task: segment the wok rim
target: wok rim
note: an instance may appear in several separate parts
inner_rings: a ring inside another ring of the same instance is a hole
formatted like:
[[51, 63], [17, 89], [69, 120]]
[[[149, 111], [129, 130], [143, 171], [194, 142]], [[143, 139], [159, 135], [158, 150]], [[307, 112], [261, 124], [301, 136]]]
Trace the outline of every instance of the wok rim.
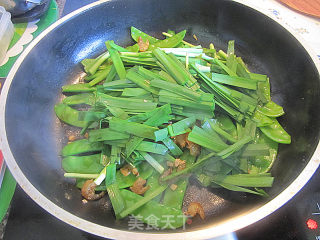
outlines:
[[[295, 180], [286, 188], [274, 198], [259, 208], [253, 209], [239, 216], [205, 228], [200, 230], [189, 231], [177, 233], [153, 233], [133, 232], [124, 230], [120, 230], [96, 224], [76, 216], [63, 209], [52, 202], [36, 189], [23, 173], [16, 162], [14, 158], [7, 140], [5, 118], [5, 110], [8, 93], [12, 82], [17, 71], [27, 55], [47, 34], [74, 17], [78, 15], [110, 0], [101, 0], [85, 6], [67, 15], [51, 25], [29, 44], [17, 60], [11, 70], [4, 84], [0, 98], [0, 137], [1, 147], [6, 163], [15, 179], [24, 191], [39, 205], [48, 212], [59, 219], [72, 226], [95, 235], [116, 239], [206, 239], [216, 237], [236, 231], [262, 219], [269, 215], [278, 209], [291, 199], [295, 194], [299, 192], [312, 176], [320, 164], [320, 144], [319, 142], [311, 159]], [[231, 1], [253, 9], [271, 19], [288, 31], [294, 37], [295, 37], [311, 58], [317, 70], [319, 76], [320, 70], [320, 63], [316, 55], [301, 36], [297, 34], [286, 24], [269, 13], [257, 7], [249, 6], [249, 3], [244, 3], [240, 0], [233, 0]]]

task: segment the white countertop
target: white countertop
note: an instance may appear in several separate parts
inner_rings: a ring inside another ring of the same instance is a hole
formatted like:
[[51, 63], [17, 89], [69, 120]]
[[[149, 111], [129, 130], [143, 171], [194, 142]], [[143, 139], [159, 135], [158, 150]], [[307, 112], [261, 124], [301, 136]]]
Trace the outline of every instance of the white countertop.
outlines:
[[273, 0], [238, 0], [238, 2], [242, 2], [247, 5], [255, 7], [260, 9], [272, 15], [280, 21], [291, 28], [293, 31], [303, 37], [307, 43], [314, 51], [320, 59], [320, 19], [318, 18], [308, 16], [291, 9], [285, 5], [280, 3], [279, 1]]

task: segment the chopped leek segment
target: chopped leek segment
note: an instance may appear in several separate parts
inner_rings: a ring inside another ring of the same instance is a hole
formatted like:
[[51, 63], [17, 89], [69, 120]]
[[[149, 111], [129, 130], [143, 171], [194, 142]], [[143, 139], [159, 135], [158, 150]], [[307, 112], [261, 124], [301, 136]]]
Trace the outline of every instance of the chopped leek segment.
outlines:
[[[131, 46], [124, 47], [111, 40], [106, 41], [106, 51], [94, 59], [85, 59], [81, 61], [86, 75], [83, 82], [63, 86], [62, 90], [67, 96], [55, 106], [56, 115], [64, 123], [81, 128], [79, 136], [69, 136], [69, 142], [61, 151], [63, 169], [67, 178], [75, 178], [77, 187], [85, 191], [89, 183], [93, 184], [90, 190], [94, 196], [104, 195], [96, 192], [106, 191], [110, 199], [116, 218], [121, 219], [131, 214], [140, 217], [143, 222], [148, 223], [148, 217], [152, 214], [160, 219], [163, 215], [169, 215], [176, 219], [174, 227], [181, 227], [185, 222], [182, 207], [190, 176], [194, 175], [204, 187], [224, 188], [230, 191], [269, 197], [264, 189], [272, 186], [274, 179], [269, 172], [277, 156], [279, 143], [291, 144], [291, 137], [276, 118], [284, 115], [284, 109], [271, 99], [269, 77], [263, 73], [253, 73], [237, 53], [237, 46], [234, 40], [229, 41], [226, 52], [215, 48], [212, 42], [207, 48], [184, 41], [186, 30], [177, 33], [173, 31], [163, 32], [164, 39], [156, 38], [131, 26], [131, 36], [135, 43]], [[161, 222], [152, 224], [158, 227], [168, 227]]]

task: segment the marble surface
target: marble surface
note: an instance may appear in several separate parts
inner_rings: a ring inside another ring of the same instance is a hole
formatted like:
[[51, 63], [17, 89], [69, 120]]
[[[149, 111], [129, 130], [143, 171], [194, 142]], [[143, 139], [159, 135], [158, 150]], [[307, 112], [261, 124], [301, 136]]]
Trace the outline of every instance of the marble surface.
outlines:
[[320, 19], [318, 18], [305, 15], [287, 7], [287, 6], [278, 1], [274, 0], [238, 0], [238, 2], [243, 2], [250, 5], [260, 9], [265, 12], [273, 16], [293, 30], [296, 33], [303, 37], [307, 43], [320, 58]]

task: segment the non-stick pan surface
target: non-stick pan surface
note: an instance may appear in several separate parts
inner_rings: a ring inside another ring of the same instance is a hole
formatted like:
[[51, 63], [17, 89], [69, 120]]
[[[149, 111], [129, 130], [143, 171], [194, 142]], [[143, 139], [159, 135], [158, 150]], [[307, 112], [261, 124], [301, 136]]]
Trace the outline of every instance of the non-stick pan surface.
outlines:
[[[186, 39], [194, 43], [206, 46], [213, 42], [216, 48], [226, 50], [227, 41], [234, 39], [236, 43], [236, 54], [242, 57], [252, 71], [268, 75], [271, 81], [272, 99], [284, 107], [286, 114], [279, 120], [292, 137], [292, 145], [280, 145], [279, 156], [272, 170], [275, 180], [273, 188], [269, 191], [270, 199], [262, 199], [249, 195], [221, 190], [200, 188], [195, 181], [189, 187], [185, 199], [185, 203], [195, 200], [203, 204], [207, 216], [205, 221], [196, 220], [185, 230], [189, 233], [182, 235], [160, 235], [166, 238], [202, 238], [217, 235], [243, 227], [262, 218], [278, 208], [294, 195], [312, 175], [319, 163], [319, 155], [314, 155], [319, 141], [320, 123], [319, 74], [315, 62], [300, 42], [282, 26], [270, 18], [253, 9], [233, 1], [209, 0], [159, 0], [113, 0], [93, 4], [68, 16], [43, 34], [31, 45], [18, 61], [7, 80], [1, 100], [1, 135], [2, 147], [10, 169], [18, 182], [34, 200], [51, 213], [66, 222], [82, 229], [102, 236], [136, 238], [143, 239], [151, 236], [144, 234], [128, 234], [128, 220], [116, 221], [109, 201], [107, 197], [95, 202], [82, 203], [80, 193], [71, 180], [64, 179], [61, 164], [60, 150], [67, 141], [67, 134], [76, 130], [63, 124], [54, 116], [54, 106], [61, 98], [61, 86], [67, 83], [76, 82], [83, 73], [80, 63], [81, 59], [95, 57], [105, 50], [105, 40], [114, 40], [119, 44], [124, 46], [132, 43], [129, 32], [129, 27], [134, 26], [161, 39], [161, 32], [170, 29], [177, 31], [188, 29]], [[186, 232], [182, 230], [169, 230], [165, 233]], [[199, 38], [197, 42], [192, 37], [193, 33]]]

